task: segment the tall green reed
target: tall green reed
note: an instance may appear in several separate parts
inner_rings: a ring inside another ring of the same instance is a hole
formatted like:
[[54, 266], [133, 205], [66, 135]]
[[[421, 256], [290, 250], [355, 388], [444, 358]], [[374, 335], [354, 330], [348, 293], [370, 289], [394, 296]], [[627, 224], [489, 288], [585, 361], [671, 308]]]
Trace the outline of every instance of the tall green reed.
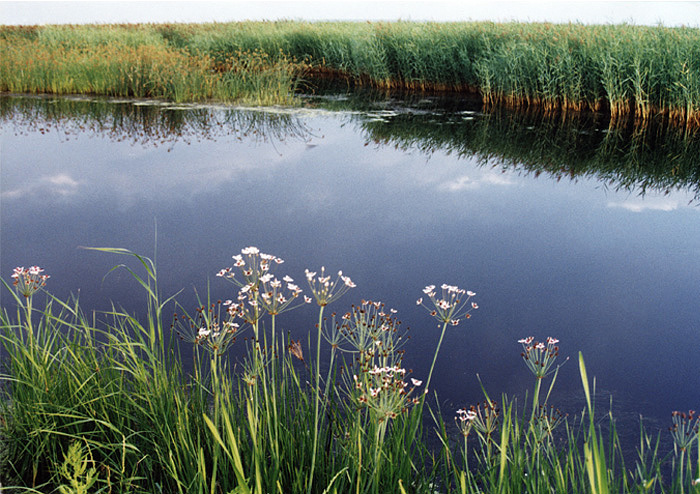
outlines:
[[[530, 23], [453, 22], [449, 23], [396, 22], [378, 23], [279, 21], [172, 25], [52, 26], [24, 28], [0, 27], [0, 42], [3, 52], [0, 86], [3, 90], [63, 93], [91, 93], [126, 96], [170, 98], [179, 101], [205, 100], [247, 101], [259, 104], [296, 104], [292, 93], [308, 77], [333, 77], [386, 89], [457, 91], [479, 92], [485, 104], [537, 109], [545, 112], [608, 111], [614, 123], [632, 117], [643, 122], [660, 113], [675, 124], [697, 126], [700, 103], [700, 29], [683, 27]], [[235, 65], [237, 70], [220, 70]]]

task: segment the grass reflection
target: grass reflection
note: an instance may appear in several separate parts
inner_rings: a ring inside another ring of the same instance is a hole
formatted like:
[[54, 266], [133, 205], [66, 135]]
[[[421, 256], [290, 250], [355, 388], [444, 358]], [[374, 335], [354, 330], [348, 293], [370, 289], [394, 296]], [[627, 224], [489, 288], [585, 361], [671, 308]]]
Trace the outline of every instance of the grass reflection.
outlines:
[[[697, 198], [700, 191], [700, 131], [668, 124], [666, 120], [649, 120], [642, 124], [631, 120], [611, 127], [605, 115], [588, 113], [566, 113], [518, 112], [501, 109], [483, 113], [480, 103], [431, 100], [395, 100], [382, 93], [362, 93], [359, 98], [339, 96], [307, 100], [307, 106], [347, 112], [347, 117], [357, 123], [369, 142], [405, 150], [416, 149], [428, 154], [439, 152], [477, 159], [484, 166], [499, 167], [503, 170], [547, 175], [557, 179], [593, 178], [613, 189], [638, 193], [687, 191]], [[116, 141], [126, 141], [157, 146], [229, 136], [265, 141], [308, 140], [311, 134], [298, 110], [243, 110], [230, 107], [202, 106], [177, 106], [129, 101], [28, 97], [1, 97], [0, 102], [0, 121], [9, 123], [17, 133], [54, 129], [69, 134], [88, 132], [104, 135]]]
[[557, 179], [595, 178], [614, 190], [625, 190], [643, 195], [649, 192], [670, 192], [676, 190], [687, 190], [697, 198], [700, 193], [700, 133], [676, 128], [663, 121], [651, 121], [642, 126], [629, 122], [624, 126], [609, 127], [606, 119], [589, 114], [561, 115], [548, 115], [498, 110], [484, 114], [468, 110], [460, 112], [422, 113], [386, 112], [379, 118], [359, 117], [358, 122], [368, 138], [376, 143], [406, 150], [417, 149], [425, 153], [444, 152], [462, 157], [475, 157], [481, 164], [501, 168], [505, 171], [522, 171], [536, 175], [545, 174]]
[[253, 110], [248, 111], [240, 108], [190, 105], [171, 105], [156, 101], [122, 100], [74, 98], [15, 97], [0, 97], [0, 122], [10, 125], [16, 133], [57, 131], [69, 135], [75, 135], [88, 132], [107, 137], [112, 141], [139, 143], [145, 146], [159, 146], [203, 140], [215, 140], [220, 137], [229, 136], [265, 141], [306, 140], [309, 133], [302, 120], [293, 113]]

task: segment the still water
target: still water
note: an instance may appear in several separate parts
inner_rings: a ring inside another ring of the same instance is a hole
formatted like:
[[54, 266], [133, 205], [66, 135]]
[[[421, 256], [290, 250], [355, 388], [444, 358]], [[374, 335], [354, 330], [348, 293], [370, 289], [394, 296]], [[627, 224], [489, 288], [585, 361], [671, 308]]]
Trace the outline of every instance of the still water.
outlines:
[[[123, 258], [85, 250], [79, 246], [122, 247], [152, 257], [156, 251], [161, 293], [173, 295], [190, 310], [209, 287], [213, 298], [233, 298], [233, 287], [215, 276], [243, 247], [254, 245], [285, 260], [276, 273], [291, 275], [304, 288], [304, 268], [342, 270], [358, 285], [330, 308], [341, 313], [362, 299], [380, 300], [396, 310], [411, 336], [404, 363], [418, 379], [426, 376], [439, 335], [437, 324], [416, 302], [426, 285], [448, 283], [476, 292], [477, 309], [470, 320], [447, 331], [432, 382], [446, 413], [482, 400], [477, 373], [491, 395], [518, 394], [533, 388], [533, 380], [521, 360], [518, 339], [528, 336], [559, 338], [562, 366], [551, 402], [570, 413], [580, 411], [582, 394], [577, 364], [579, 350], [596, 380], [601, 408], [612, 407], [618, 418], [637, 430], [640, 414], [652, 430], [668, 427], [672, 411], [700, 407], [700, 229], [698, 136], [630, 132], [613, 135], [597, 122], [551, 124], [483, 113], [468, 104], [446, 110], [427, 99], [409, 104], [383, 100], [355, 105], [343, 98], [311, 101], [302, 109], [259, 110], [206, 107], [163, 107], [157, 104], [2, 97], [2, 115], [0, 272], [6, 281], [15, 266], [41, 265], [51, 277], [48, 289], [60, 298], [78, 294], [86, 311], [109, 309], [110, 299], [128, 311], [143, 314], [146, 298], [126, 271], [107, 272]], [[301, 339], [313, 329], [315, 311], [310, 307], [282, 315], [278, 323]], [[3, 307], [11, 302], [3, 292]]]

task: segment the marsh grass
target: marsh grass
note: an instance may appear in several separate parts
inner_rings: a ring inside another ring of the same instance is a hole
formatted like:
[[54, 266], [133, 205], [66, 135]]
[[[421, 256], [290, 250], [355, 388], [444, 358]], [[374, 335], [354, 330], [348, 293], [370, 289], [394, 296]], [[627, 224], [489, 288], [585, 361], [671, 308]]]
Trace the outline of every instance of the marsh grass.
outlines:
[[[611, 414], [602, 419], [595, 405], [595, 380], [591, 387], [581, 355], [578, 362], [587, 405], [578, 416], [568, 420], [548, 403], [559, 369], [552, 365], [536, 379], [532, 398], [524, 406], [504, 395], [498, 405], [483, 387], [485, 402], [457, 415], [470, 417], [457, 432], [444, 421], [451, 413], [429, 403], [419, 381], [404, 386], [401, 344], [403, 332], [393, 312], [378, 302], [362, 301], [343, 316], [323, 318], [324, 307], [353, 286], [349, 279], [306, 273], [311, 292], [319, 307], [317, 334], [304, 345], [277, 330], [277, 310], [263, 294], [296, 292], [267, 275], [274, 259], [257, 273], [250, 266], [264, 266], [262, 254], [248, 247], [235, 263], [242, 268], [238, 303], [206, 300], [190, 314], [181, 307], [171, 329], [162, 319], [172, 299], [160, 299], [155, 262], [122, 249], [97, 249], [129, 258], [127, 264], [114, 267], [129, 270], [146, 295], [147, 317], [142, 320], [117, 309], [87, 318], [77, 300], [63, 301], [44, 291], [24, 297], [3, 281], [7, 303], [0, 314], [4, 353], [1, 435], [4, 449], [0, 473], [7, 492], [260, 493], [367, 493], [646, 492], [691, 493], [700, 489], [692, 480], [700, 475], [697, 422], [678, 422], [682, 430], [692, 431], [675, 452], [659, 452], [659, 441], [641, 429], [638, 457], [632, 466], [623, 453]], [[184, 372], [175, 339], [177, 334], [195, 347], [192, 371]], [[244, 334], [248, 345], [245, 360], [233, 366], [225, 357], [227, 346], [240, 344]], [[436, 307], [444, 307], [443, 323], [466, 312], [446, 307], [449, 299], [435, 299]], [[551, 358], [556, 358], [555, 340], [546, 341]], [[428, 434], [439, 439], [438, 448], [428, 448]], [[459, 288], [445, 285], [443, 289], [460, 298]]]
[[[214, 99], [229, 101], [241, 99], [264, 104], [293, 104], [293, 92], [301, 84], [312, 87], [312, 78], [343, 79], [355, 85], [414, 91], [452, 91], [478, 93], [485, 104], [553, 112], [602, 111], [609, 113], [612, 124], [630, 117], [643, 122], [661, 113], [675, 125], [700, 125], [700, 28], [657, 26], [466, 22], [442, 23], [404, 22], [378, 23], [277, 21], [241, 23], [0, 27], [0, 48], [3, 52], [0, 90], [22, 92], [84, 93], [161, 97], [179, 101]], [[241, 70], [221, 72], [222, 67], [236, 67]]]
[[0, 90], [14, 92], [99, 95], [142, 98], [156, 98], [179, 102], [208, 101], [235, 102], [260, 105], [294, 104], [295, 75], [301, 71], [301, 65], [282, 56], [272, 61], [267, 54], [256, 50], [231, 54], [225, 67], [206, 54], [196, 56], [184, 49], [169, 45], [154, 29], [147, 27], [113, 27], [79, 27], [38, 29], [35, 36], [28, 36], [25, 31], [12, 30], [0, 37], [0, 49], [3, 55], [0, 65]]

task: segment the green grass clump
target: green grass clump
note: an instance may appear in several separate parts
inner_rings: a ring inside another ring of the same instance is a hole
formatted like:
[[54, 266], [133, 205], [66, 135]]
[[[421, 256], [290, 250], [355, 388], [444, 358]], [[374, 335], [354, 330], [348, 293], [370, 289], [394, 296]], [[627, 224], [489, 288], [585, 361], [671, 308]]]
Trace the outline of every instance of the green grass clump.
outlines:
[[[169, 331], [162, 318], [171, 299], [160, 300], [154, 262], [123, 249], [93, 249], [130, 257], [144, 274], [129, 269], [146, 294], [148, 317], [143, 321], [116, 309], [88, 320], [75, 300], [66, 303], [45, 292], [47, 302], [40, 311], [36, 301], [48, 278], [39, 267], [15, 269], [12, 286], [2, 282], [17, 311], [12, 317], [6, 306], [0, 313], [0, 340], [4, 351], [0, 432], [4, 455], [0, 460], [0, 479], [8, 492], [224, 493], [470, 493], [631, 492], [690, 493], [700, 490], [699, 422], [694, 412], [673, 414], [674, 451], [662, 457], [658, 443], [642, 430], [637, 460], [629, 467], [610, 415], [605, 435], [595, 411], [595, 382], [591, 387], [581, 355], [578, 362], [587, 405], [573, 421], [549, 404], [557, 373], [558, 341], [550, 337], [540, 345], [530, 337], [522, 340], [524, 362], [536, 378], [532, 397], [525, 406], [504, 395], [499, 406], [484, 389], [485, 402], [458, 411], [454, 427], [448, 426], [439, 407], [430, 407], [426, 392], [447, 327], [469, 318], [474, 294], [454, 286], [426, 287], [420, 301], [443, 326], [426, 383], [410, 378], [402, 366], [404, 333], [393, 311], [378, 302], [363, 301], [344, 314], [325, 314], [325, 308], [355, 286], [348, 276], [306, 271], [310, 297], [306, 298], [293, 280], [272, 275], [280, 260], [249, 247], [234, 257], [235, 264], [216, 275], [238, 286], [236, 301], [205, 301], [191, 313], [180, 306]], [[295, 341], [278, 329], [278, 315], [315, 300], [319, 313], [315, 333], [307, 343]], [[173, 335], [194, 346], [192, 371], [184, 372]], [[232, 367], [225, 355], [247, 333], [247, 351], [242, 362]], [[435, 426], [429, 431], [423, 421], [425, 410], [432, 414]], [[428, 433], [441, 442], [433, 448], [427, 446]]]
[[51, 26], [33, 31], [11, 30], [0, 36], [0, 50], [3, 54], [0, 64], [0, 91], [63, 94], [82, 94], [142, 98], [159, 98], [177, 102], [210, 101], [234, 102], [261, 105], [279, 104], [294, 105], [295, 74], [301, 69], [299, 65], [283, 57], [272, 61], [267, 54], [257, 50], [241, 52], [227, 58], [227, 65], [216, 64], [214, 59], [207, 55], [196, 56], [186, 50], [170, 44], [152, 27], [87, 26], [67, 27]]

